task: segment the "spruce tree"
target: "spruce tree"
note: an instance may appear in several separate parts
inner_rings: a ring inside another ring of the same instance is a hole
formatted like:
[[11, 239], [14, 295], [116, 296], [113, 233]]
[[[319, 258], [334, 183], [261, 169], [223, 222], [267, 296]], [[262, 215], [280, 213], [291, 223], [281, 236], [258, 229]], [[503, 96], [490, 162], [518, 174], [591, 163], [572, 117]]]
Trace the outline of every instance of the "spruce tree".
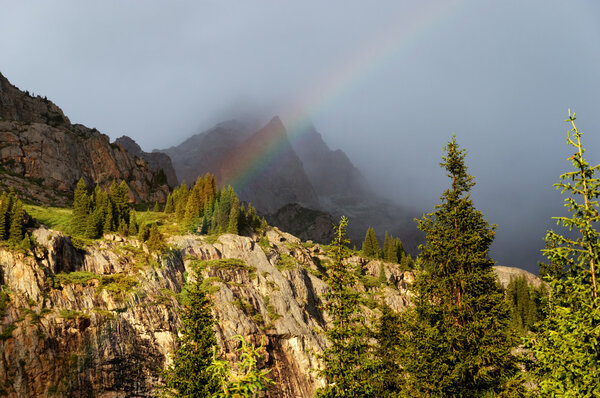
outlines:
[[369, 227], [366, 233], [365, 238], [362, 245], [362, 256], [366, 258], [374, 258], [376, 259], [380, 257], [381, 250], [380, 249], [375, 232], [373, 228]]
[[600, 195], [600, 180], [597, 175], [600, 164], [592, 167], [583, 156], [585, 151], [581, 142], [581, 135], [575, 124], [575, 115], [569, 111], [568, 121], [572, 128], [567, 137], [568, 144], [576, 150], [570, 158], [574, 170], [560, 176], [561, 182], [555, 185], [562, 193], [566, 193], [565, 206], [572, 215], [567, 217], [555, 217], [558, 223], [570, 231], [579, 231], [562, 235], [551, 230], [547, 232], [545, 254], [551, 263], [563, 269], [555, 269], [546, 277], [550, 282], [550, 292], [545, 309], [545, 317], [537, 327], [537, 333], [527, 344], [535, 358], [532, 362], [532, 370], [542, 396], [571, 397], [589, 397], [598, 396], [598, 381], [600, 377], [600, 299], [598, 295], [598, 265], [600, 261], [600, 234], [596, 227], [600, 221], [598, 199]]
[[469, 193], [474, 184], [473, 177], [468, 174], [465, 162], [465, 151], [459, 148], [454, 136], [445, 148], [446, 154], [441, 165], [447, 171], [451, 181], [451, 187], [443, 193], [435, 211], [424, 216], [419, 222], [419, 228], [426, 233], [426, 243], [420, 247], [420, 257], [426, 271], [419, 274], [413, 288], [415, 306], [406, 312], [401, 327], [401, 358], [407, 384], [407, 396], [428, 396], [477, 397], [502, 391], [509, 379], [516, 374], [515, 360], [510, 351], [516, 341], [508, 328], [509, 311], [492, 269], [493, 261], [488, 258], [488, 250], [494, 236], [494, 229], [485, 221], [481, 212], [474, 208]]
[[130, 221], [128, 231], [130, 236], [136, 236], [138, 233], [138, 224], [135, 211], [130, 214]]
[[149, 231], [147, 242], [148, 249], [152, 252], [161, 252], [166, 249], [166, 244], [163, 236], [160, 232], [156, 223], [153, 223]]
[[375, 360], [376, 378], [375, 388], [378, 392], [377, 397], [398, 397], [402, 391], [403, 381], [403, 376], [402, 367], [398, 359], [399, 345], [399, 330], [398, 326], [401, 321], [400, 315], [392, 310], [389, 306], [384, 305], [382, 309], [382, 314], [376, 324], [376, 329], [373, 336], [376, 342], [374, 353]]
[[3, 192], [0, 198], [0, 240], [5, 240], [6, 238], [8, 228], [6, 227], [10, 224], [8, 222], [9, 208], [9, 199], [7, 193]]
[[73, 212], [72, 223], [72, 227], [74, 235], [84, 236], [86, 231], [88, 214], [90, 209], [90, 203], [87, 190], [87, 186], [82, 176], [82, 178], [78, 181], [74, 194]]
[[346, 236], [347, 219], [342, 217], [339, 224], [334, 230], [335, 236], [330, 248], [330, 254], [334, 260], [333, 264], [329, 266], [326, 282], [330, 289], [323, 295], [324, 303], [323, 308], [332, 318], [331, 326], [324, 333], [331, 344], [320, 356], [326, 366], [319, 374], [325, 378], [327, 385], [317, 390], [317, 397], [337, 398], [366, 397], [374, 396], [372, 358], [370, 357], [369, 334], [364, 318], [361, 314], [359, 304], [361, 300], [360, 294], [354, 289], [356, 277], [345, 260], [349, 257], [348, 240]]
[[199, 286], [201, 281], [199, 280], [186, 287], [185, 299], [180, 315], [182, 322], [182, 327], [177, 338], [178, 348], [172, 356], [173, 362], [169, 368], [163, 373], [165, 390], [169, 396], [194, 398], [199, 397], [215, 397], [221, 381], [213, 376], [209, 369], [213, 362], [213, 351], [217, 346], [213, 327], [214, 323], [210, 300]]
[[164, 210], [165, 215], [166, 214], [170, 214], [174, 212], [174, 204], [173, 197], [171, 193], [170, 192], [167, 198]]
[[15, 203], [11, 212], [10, 223], [9, 238], [9, 242], [15, 245], [19, 245], [23, 238], [23, 219], [24, 213], [23, 206], [21, 201], [17, 199]]

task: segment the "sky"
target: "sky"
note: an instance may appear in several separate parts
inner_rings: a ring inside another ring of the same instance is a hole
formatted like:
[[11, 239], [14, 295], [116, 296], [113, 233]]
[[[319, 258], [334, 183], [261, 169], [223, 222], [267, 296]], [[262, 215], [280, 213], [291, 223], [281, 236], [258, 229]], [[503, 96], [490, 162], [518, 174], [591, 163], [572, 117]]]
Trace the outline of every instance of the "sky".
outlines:
[[445, 144], [455, 133], [459, 144], [468, 151], [467, 164], [477, 184], [471, 193], [475, 204], [498, 229], [490, 255], [502, 265], [517, 266], [536, 273], [546, 229], [556, 227], [551, 217], [563, 214], [563, 198], [552, 186], [570, 166], [566, 159], [572, 152], [566, 145], [567, 108], [576, 111], [588, 157], [595, 165], [600, 159], [600, 3], [596, 1], [518, 0], [488, 0], [268, 1], [16, 1], [0, 0], [0, 72], [19, 88], [45, 96], [60, 106], [71, 121], [94, 127], [114, 139], [127, 134], [147, 150], [170, 147], [222, 120], [250, 116], [266, 122], [277, 113], [290, 129], [301, 120], [311, 120], [332, 149], [342, 148], [381, 194], [420, 213], [432, 211], [449, 180], [439, 165]]

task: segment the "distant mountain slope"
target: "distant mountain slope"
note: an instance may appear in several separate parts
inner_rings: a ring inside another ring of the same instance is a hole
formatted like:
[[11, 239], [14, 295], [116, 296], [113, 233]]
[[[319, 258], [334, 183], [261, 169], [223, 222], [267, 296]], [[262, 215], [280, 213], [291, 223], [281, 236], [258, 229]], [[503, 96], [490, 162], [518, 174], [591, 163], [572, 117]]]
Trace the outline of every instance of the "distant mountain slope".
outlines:
[[[290, 140], [281, 121], [276, 116], [263, 129], [238, 121], [231, 121], [219, 124], [207, 131], [193, 136], [179, 145], [163, 151], [171, 157], [180, 181], [185, 180], [189, 183], [207, 172], [216, 174], [218, 182], [222, 184], [232, 183], [242, 200], [250, 201], [277, 226], [298, 234], [299, 230], [290, 228], [290, 214], [316, 214], [304, 210], [315, 209], [331, 213], [337, 220], [342, 214], [350, 218], [348, 235], [357, 246], [361, 242], [368, 227], [374, 227], [381, 240], [386, 230], [402, 239], [407, 250], [414, 254], [422, 238], [413, 220], [416, 215], [400, 206], [375, 194], [366, 180], [343, 151], [330, 149], [313, 125], [297, 133]], [[275, 216], [277, 210], [290, 203], [297, 203], [301, 205], [285, 209], [285, 217]], [[320, 232], [314, 236], [302, 235], [306, 239], [320, 240], [324, 235]], [[320, 227], [311, 230], [321, 230], [323, 217], [313, 219], [313, 224], [319, 223]]]
[[289, 143], [285, 127], [276, 116], [265, 127], [253, 131], [242, 123], [233, 121], [220, 124], [205, 132], [195, 135], [178, 146], [163, 151], [171, 157], [179, 179], [191, 183], [200, 175], [210, 172], [215, 174], [219, 185], [231, 184], [236, 190], [241, 200], [251, 202], [262, 214], [270, 214], [288, 203], [298, 203], [306, 207], [319, 208], [319, 201], [300, 160]]
[[4, 76], [0, 74], [0, 173], [2, 177], [0, 181], [0, 189], [5, 189], [12, 186], [20, 190], [27, 199], [42, 203], [64, 204], [69, 203], [77, 181], [83, 177], [89, 185], [97, 184], [106, 187], [115, 179], [127, 181], [130, 189], [130, 199], [137, 202], [148, 202], [164, 201], [168, 192], [168, 186], [157, 180], [154, 172], [145, 161], [130, 154], [123, 147], [110, 143], [108, 136], [79, 124], [72, 124], [59, 107], [41, 96], [33, 97], [12, 85]]

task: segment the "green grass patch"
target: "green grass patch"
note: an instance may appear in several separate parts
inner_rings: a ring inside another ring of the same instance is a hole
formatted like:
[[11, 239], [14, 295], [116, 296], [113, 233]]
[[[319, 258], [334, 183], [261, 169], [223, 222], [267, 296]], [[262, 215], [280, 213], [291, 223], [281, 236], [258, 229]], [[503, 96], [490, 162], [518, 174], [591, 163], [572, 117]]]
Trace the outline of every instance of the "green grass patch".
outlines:
[[242, 260], [233, 258], [224, 258], [226, 259], [204, 260], [196, 260], [192, 261], [190, 265], [195, 272], [198, 273], [210, 268], [212, 269], [225, 270], [243, 270], [248, 272], [250, 278], [254, 278], [256, 275], [256, 267], [249, 265]]
[[42, 224], [46, 225], [49, 228], [66, 233], [70, 233], [71, 227], [72, 209], [66, 208], [43, 206], [28, 204], [24, 204], [25, 211]]
[[99, 285], [97, 287], [98, 292], [103, 289], [108, 291], [112, 293], [120, 294], [128, 292], [134, 288], [139, 283], [133, 277], [119, 273], [115, 274], [105, 275], [101, 277]]
[[236, 297], [233, 302], [233, 304], [245, 314], [249, 316], [253, 315], [254, 311], [254, 308], [245, 298], [241, 297]]
[[10, 299], [8, 292], [8, 288], [4, 285], [0, 285], [0, 320], [3, 318], [6, 310], [6, 308]]
[[17, 327], [14, 323], [10, 323], [12, 324], [7, 325], [4, 329], [0, 334], [0, 341], [4, 341], [12, 337], [12, 333]]
[[202, 241], [209, 244], [214, 244], [217, 242], [218, 242], [219, 235], [215, 234], [209, 234], [211, 235], [206, 235], [202, 237]]
[[76, 271], [68, 273], [60, 273], [56, 275], [54, 279], [60, 283], [61, 285], [66, 284], [72, 284], [85, 286], [88, 285], [91, 280], [96, 280], [100, 281], [102, 277], [96, 273], [85, 271]]
[[293, 257], [288, 254], [284, 253], [280, 253], [280, 257], [277, 261], [276, 268], [280, 271], [287, 270], [291, 270], [296, 268], [297, 264]]
[[267, 311], [269, 317], [273, 322], [282, 317], [282, 315], [278, 314], [275, 309], [273, 305], [270, 302], [270, 296], [266, 296], [265, 299], [265, 303]]
[[110, 311], [98, 308], [94, 308], [93, 311], [100, 316], [110, 319], [114, 319], [114, 314]]
[[85, 318], [89, 318], [89, 316], [78, 311], [70, 309], [61, 309], [59, 313], [60, 317], [61, 317], [68, 320], [73, 319], [75, 319], [81, 317]]
[[216, 282], [220, 283], [224, 283], [226, 282], [222, 279], [218, 277], [209, 277], [203, 279], [199, 287], [201, 291], [207, 294], [213, 294], [219, 291], [220, 287], [217, 285], [215, 285]]

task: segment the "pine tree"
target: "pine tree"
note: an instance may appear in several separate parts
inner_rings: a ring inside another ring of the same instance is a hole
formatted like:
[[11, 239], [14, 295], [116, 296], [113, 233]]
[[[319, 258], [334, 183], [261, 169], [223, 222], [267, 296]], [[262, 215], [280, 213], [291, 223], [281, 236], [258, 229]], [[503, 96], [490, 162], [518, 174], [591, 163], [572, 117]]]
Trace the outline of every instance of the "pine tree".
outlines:
[[374, 229], [370, 227], [367, 231], [362, 246], [362, 256], [366, 258], [374, 258], [376, 259], [380, 257], [381, 250], [380, 249]]
[[163, 236], [160, 232], [156, 223], [153, 223], [149, 231], [147, 242], [148, 249], [152, 252], [161, 252], [166, 249], [166, 244]]
[[8, 224], [9, 206], [9, 199], [7, 193], [3, 192], [0, 198], [0, 240], [5, 240], [6, 238], [8, 227], [7, 229]]
[[28, 233], [25, 233], [23, 240], [21, 242], [21, 248], [27, 252], [31, 251], [32, 247], [32, 244], [30, 236]]
[[446, 154], [441, 165], [446, 169], [451, 180], [451, 187], [441, 195], [442, 204], [436, 205], [436, 210], [419, 220], [419, 228], [426, 233], [426, 244], [421, 246], [420, 257], [426, 272], [419, 274], [414, 285], [414, 308], [406, 312], [401, 327], [401, 355], [409, 396], [454, 396], [475, 397], [502, 391], [507, 383], [516, 373], [515, 361], [510, 351], [515, 341], [508, 328], [509, 311], [492, 269], [493, 261], [488, 258], [488, 250], [494, 236], [494, 231], [484, 219], [482, 213], [474, 208], [469, 193], [474, 184], [472, 176], [468, 175], [464, 160], [466, 151], [459, 149], [454, 136], [446, 147]]
[[21, 201], [17, 199], [14, 205], [11, 213], [10, 222], [9, 238], [9, 242], [15, 245], [19, 245], [23, 238], [23, 219], [24, 213], [23, 206]]
[[545, 253], [551, 264], [562, 267], [546, 277], [550, 282], [550, 292], [545, 309], [545, 317], [537, 327], [538, 332], [527, 344], [536, 359], [532, 363], [532, 370], [542, 396], [571, 397], [587, 397], [598, 396], [598, 381], [600, 377], [600, 299], [598, 295], [598, 265], [600, 261], [600, 234], [596, 227], [600, 221], [597, 199], [600, 195], [600, 180], [597, 175], [600, 165], [591, 167], [583, 155], [585, 151], [581, 142], [581, 135], [575, 124], [575, 115], [569, 111], [568, 121], [572, 128], [568, 135], [567, 142], [576, 152], [569, 158], [575, 170], [561, 175], [561, 182], [555, 185], [561, 192], [569, 195], [565, 200], [565, 207], [573, 214], [569, 217], [555, 217], [560, 225], [580, 234], [567, 233], [566, 237], [551, 230], [547, 232]]
[[138, 239], [142, 242], [144, 242], [148, 240], [150, 231], [146, 223], [144, 222], [142, 222], [139, 228], [138, 237]]
[[87, 186], [82, 176], [82, 178], [78, 181], [74, 194], [73, 212], [72, 225], [73, 233], [80, 236], [84, 236], [87, 228], [87, 220], [90, 207], [90, 203], [87, 191]]
[[166, 214], [170, 214], [174, 212], [174, 206], [173, 197], [171, 193], [170, 192], [167, 198], [164, 210], [165, 215]]
[[323, 309], [332, 317], [331, 327], [324, 333], [331, 344], [320, 357], [326, 366], [320, 373], [326, 380], [327, 385], [317, 390], [317, 397], [337, 398], [356, 397], [370, 397], [375, 395], [372, 384], [372, 364], [368, 340], [369, 334], [364, 318], [359, 311], [360, 295], [353, 287], [357, 279], [345, 261], [349, 255], [348, 245], [349, 241], [346, 237], [347, 218], [342, 217], [340, 223], [335, 229], [335, 237], [330, 247], [330, 253], [335, 260], [329, 268], [326, 282], [330, 289], [323, 295], [324, 301]]
[[135, 211], [130, 214], [130, 221], [128, 231], [130, 236], [136, 236], [138, 233], [138, 224]]
[[396, 397], [401, 395], [403, 383], [402, 368], [398, 360], [399, 344], [399, 330], [398, 326], [401, 321], [400, 315], [392, 310], [389, 306], [384, 305], [382, 309], [382, 314], [376, 324], [376, 329], [373, 337], [376, 342], [374, 354], [375, 358], [376, 379], [375, 388], [378, 397]]
[[234, 192], [231, 202], [232, 200], [227, 230], [227, 233], [235, 234], [239, 234], [239, 224], [238, 226], [240, 215], [240, 205], [239, 200]]
[[172, 357], [174, 363], [163, 373], [165, 389], [168, 395], [175, 397], [211, 397], [216, 396], [220, 382], [219, 378], [214, 378], [209, 369], [213, 362], [213, 351], [217, 346], [213, 328], [214, 322], [210, 300], [199, 287], [201, 281], [199, 280], [186, 288], [186, 299], [180, 314], [183, 326], [177, 339], [178, 347]]

